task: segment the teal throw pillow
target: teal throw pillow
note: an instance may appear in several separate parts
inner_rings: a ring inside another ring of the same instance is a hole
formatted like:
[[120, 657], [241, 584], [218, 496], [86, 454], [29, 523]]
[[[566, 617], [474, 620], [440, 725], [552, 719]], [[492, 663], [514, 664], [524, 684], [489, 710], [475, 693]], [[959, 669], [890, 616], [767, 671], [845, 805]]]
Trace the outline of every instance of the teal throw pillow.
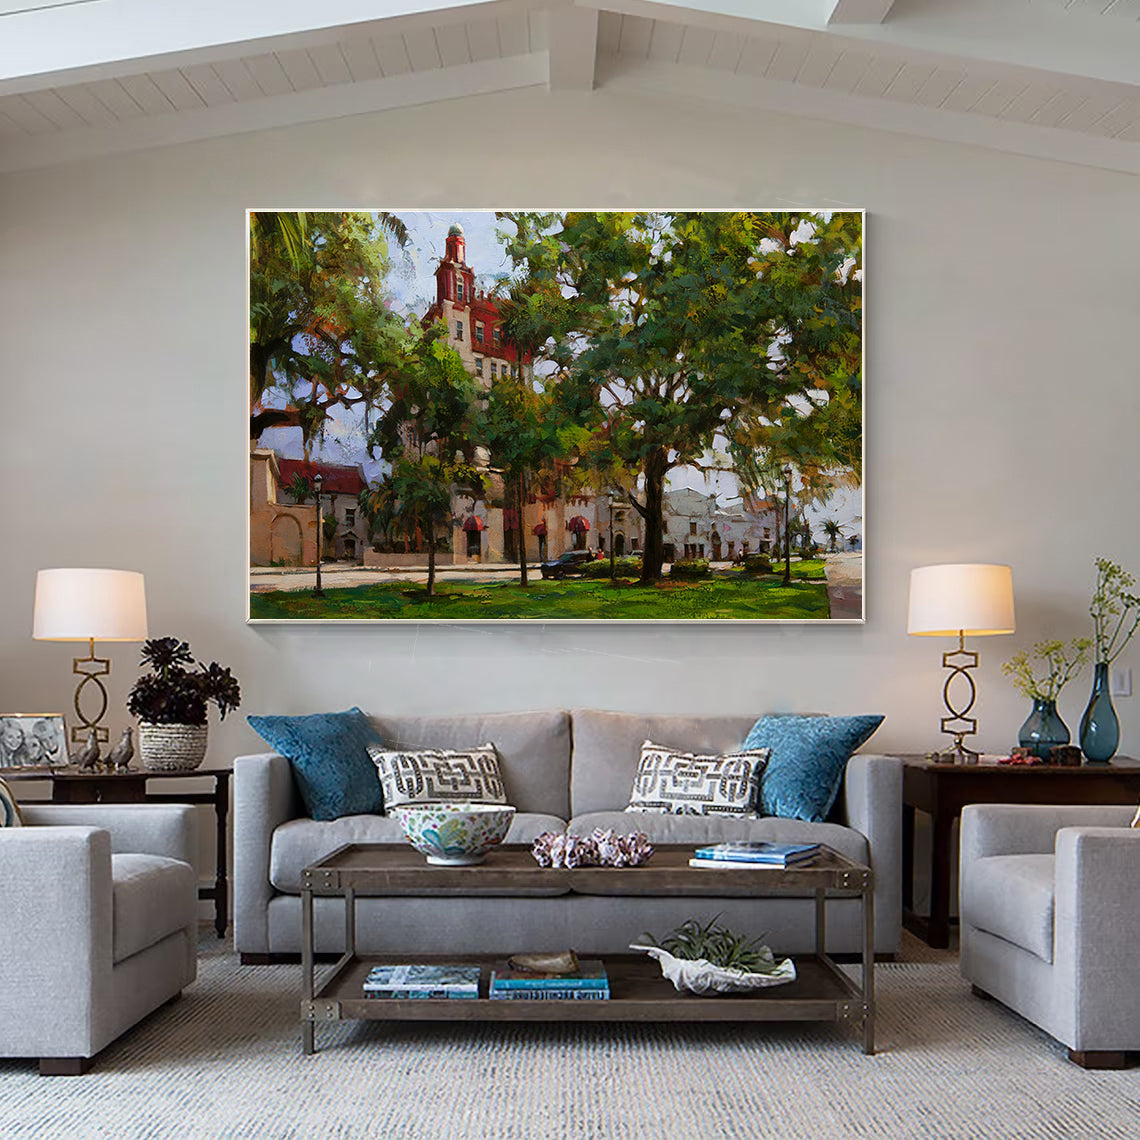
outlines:
[[885, 718], [880, 715], [850, 716], [845, 717], [775, 715], [761, 717], [753, 726], [742, 745], [744, 749], [768, 748], [772, 753], [761, 777], [757, 811], [763, 816], [776, 816], [818, 822], [825, 820], [837, 797], [847, 763], [852, 753], [868, 740]]
[[383, 813], [383, 796], [376, 769], [367, 752], [368, 746], [381, 743], [381, 738], [363, 712], [355, 707], [343, 712], [295, 716], [247, 716], [248, 724], [278, 752], [290, 761], [298, 788], [306, 808], [313, 819], [327, 821], [354, 814]]

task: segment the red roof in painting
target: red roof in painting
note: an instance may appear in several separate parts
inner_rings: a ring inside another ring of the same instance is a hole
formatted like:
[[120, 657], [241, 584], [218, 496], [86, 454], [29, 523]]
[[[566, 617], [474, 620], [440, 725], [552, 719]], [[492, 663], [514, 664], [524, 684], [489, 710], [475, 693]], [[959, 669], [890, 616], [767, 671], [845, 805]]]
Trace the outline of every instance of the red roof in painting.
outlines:
[[287, 487], [298, 473], [310, 481], [317, 472], [321, 474], [323, 481], [323, 493], [336, 493], [357, 496], [366, 486], [358, 467], [327, 464], [302, 460], [277, 458], [280, 484]]

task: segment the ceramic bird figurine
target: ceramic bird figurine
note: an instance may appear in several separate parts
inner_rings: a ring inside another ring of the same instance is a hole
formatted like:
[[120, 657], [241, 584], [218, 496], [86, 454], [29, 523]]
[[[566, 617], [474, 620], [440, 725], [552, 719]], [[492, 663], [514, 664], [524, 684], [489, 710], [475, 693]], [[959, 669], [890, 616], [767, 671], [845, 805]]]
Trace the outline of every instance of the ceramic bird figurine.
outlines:
[[108, 769], [112, 768], [123, 771], [128, 769], [134, 754], [134, 748], [132, 738], [132, 728], [128, 727], [123, 730], [121, 738], [106, 756], [105, 763]]
[[100, 756], [100, 749], [95, 728], [90, 731], [87, 741], [75, 756], [75, 763], [77, 767], [86, 770], [93, 770], [98, 763]]

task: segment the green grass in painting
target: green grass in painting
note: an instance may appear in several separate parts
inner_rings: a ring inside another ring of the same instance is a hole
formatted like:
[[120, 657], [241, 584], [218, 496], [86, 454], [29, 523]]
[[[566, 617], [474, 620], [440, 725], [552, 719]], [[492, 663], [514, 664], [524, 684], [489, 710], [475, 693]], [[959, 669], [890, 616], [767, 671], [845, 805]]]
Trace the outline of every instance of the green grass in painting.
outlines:
[[404, 581], [326, 590], [324, 598], [314, 598], [309, 591], [272, 591], [250, 595], [250, 616], [254, 619], [357, 619], [466, 620], [492, 618], [571, 619], [826, 619], [830, 616], [825, 584], [795, 581], [785, 589], [777, 576], [750, 579], [736, 575], [692, 581], [663, 581], [649, 587], [626, 581], [593, 580], [553, 581], [538, 579], [524, 591], [516, 581], [491, 582], [437, 582], [437, 597], [428, 599], [423, 585]]

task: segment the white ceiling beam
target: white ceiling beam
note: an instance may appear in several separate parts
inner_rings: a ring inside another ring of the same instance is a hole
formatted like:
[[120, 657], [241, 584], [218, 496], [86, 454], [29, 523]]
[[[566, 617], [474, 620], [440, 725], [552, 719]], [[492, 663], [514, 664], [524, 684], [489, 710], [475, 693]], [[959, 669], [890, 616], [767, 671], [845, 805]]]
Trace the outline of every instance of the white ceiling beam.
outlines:
[[614, 12], [749, 35], [764, 35], [777, 31], [783, 39], [824, 34], [879, 53], [891, 51], [906, 54], [1031, 68], [1073, 76], [1137, 85], [1137, 59], [1140, 54], [1140, 22], [1095, 17], [1048, 4], [1001, 3], [996, 0], [941, 0], [937, 3], [896, 2], [884, 23], [827, 23], [837, 0], [577, 0], [578, 4]]
[[834, 0], [834, 8], [828, 19], [828, 24], [881, 24], [886, 18], [894, 4], [894, 0]]
[[616, 57], [601, 57], [598, 72], [598, 91], [652, 93], [684, 103], [692, 98], [735, 107], [752, 107], [795, 118], [822, 119], [860, 127], [995, 149], [1001, 151], [1140, 175], [1140, 149], [1134, 144], [1110, 138], [866, 96], [824, 88], [809, 88], [798, 84], [647, 60], [634, 61]]
[[[209, 60], [203, 55], [228, 44], [231, 56], [272, 49], [277, 40], [308, 36], [328, 42], [355, 27], [378, 26], [390, 21], [412, 21], [426, 26], [464, 22], [502, 13], [563, 4], [570, 0], [323, 0], [319, 5], [305, 0], [123, 0], [102, 0], [0, 16], [0, 91], [16, 91], [15, 80], [38, 79], [26, 90], [109, 75], [108, 66], [120, 65], [119, 74]], [[76, 78], [62, 78], [73, 71]]]
[[598, 13], [596, 9], [574, 8], [558, 8], [549, 13], [548, 49], [550, 68], [549, 83], [551, 90], [567, 90], [588, 91], [594, 88], [598, 35]]
[[538, 52], [522, 56], [475, 62], [455, 67], [316, 89], [191, 111], [138, 117], [110, 126], [31, 135], [21, 139], [6, 135], [0, 151], [0, 173], [52, 165], [63, 162], [278, 127], [284, 127], [528, 87], [545, 87], [548, 71], [546, 53]]

